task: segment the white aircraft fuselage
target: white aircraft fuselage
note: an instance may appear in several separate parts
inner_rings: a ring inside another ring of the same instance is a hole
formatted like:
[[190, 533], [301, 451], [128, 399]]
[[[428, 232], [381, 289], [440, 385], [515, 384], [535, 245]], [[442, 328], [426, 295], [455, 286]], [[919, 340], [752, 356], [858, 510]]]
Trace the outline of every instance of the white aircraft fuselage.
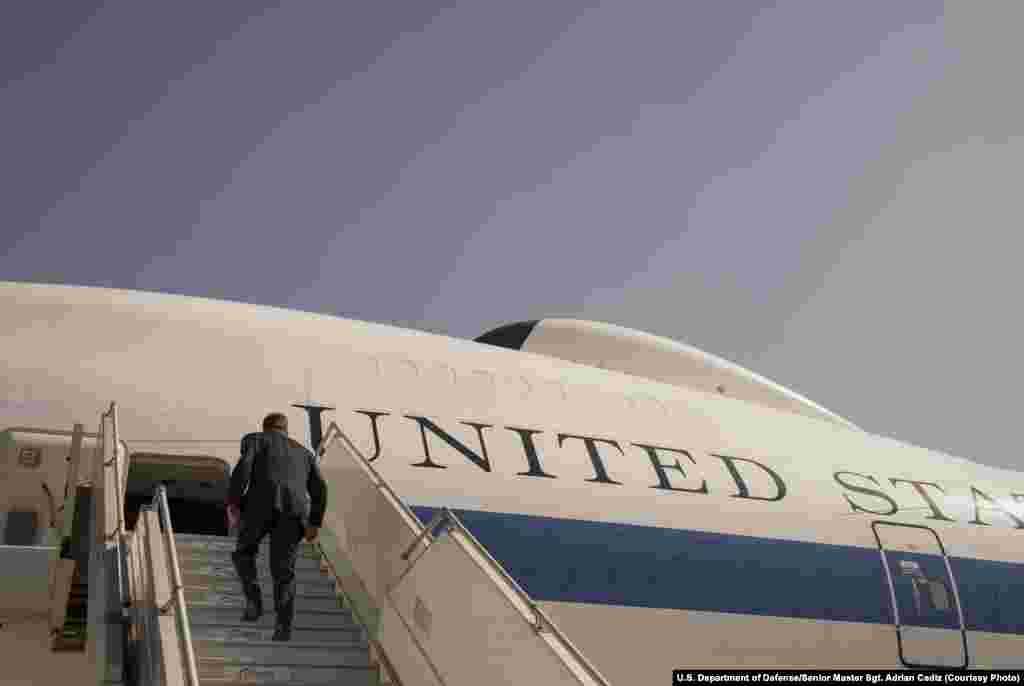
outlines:
[[232, 466], [238, 457], [238, 440], [271, 411], [287, 411], [294, 434], [307, 423], [306, 412], [291, 405], [312, 402], [334, 407], [323, 419], [336, 422], [422, 520], [441, 507], [452, 508], [490, 552], [613, 683], [664, 683], [673, 667], [882, 667], [917, 666], [1024, 667], [1024, 474], [984, 466], [864, 432], [845, 424], [677, 384], [670, 384], [533, 353], [380, 325], [288, 310], [179, 296], [107, 289], [0, 283], [3, 426], [69, 427], [77, 422], [89, 424], [110, 401], [118, 402], [121, 434], [133, 451], [216, 456]]

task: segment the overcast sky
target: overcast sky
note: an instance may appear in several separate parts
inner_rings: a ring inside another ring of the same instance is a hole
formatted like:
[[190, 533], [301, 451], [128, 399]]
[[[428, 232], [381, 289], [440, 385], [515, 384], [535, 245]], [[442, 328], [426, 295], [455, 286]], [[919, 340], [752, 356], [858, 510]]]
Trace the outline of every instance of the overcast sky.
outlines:
[[145, 289], [290, 307], [471, 337], [504, 322], [558, 315], [606, 321], [682, 340], [766, 375], [872, 431], [991, 464], [1024, 469], [1020, 440], [1022, 237], [1024, 2], [850, 1], [506, 0], [375, 2], [11, 2], [0, 5], [0, 279]]

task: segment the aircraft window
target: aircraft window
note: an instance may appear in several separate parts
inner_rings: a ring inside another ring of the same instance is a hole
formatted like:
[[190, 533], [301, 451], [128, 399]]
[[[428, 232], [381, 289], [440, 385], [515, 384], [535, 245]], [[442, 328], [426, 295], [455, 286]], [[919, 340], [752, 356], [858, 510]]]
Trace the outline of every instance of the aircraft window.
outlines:
[[917, 562], [906, 560], [899, 560], [899, 568], [904, 575], [909, 575], [913, 577], [919, 577], [923, 576], [923, 572], [921, 570]]
[[933, 608], [942, 611], [948, 611], [952, 609], [948, 591], [945, 584], [941, 581], [937, 580], [928, 580], [929, 597]]
[[14, 510], [7, 513], [3, 539], [5, 545], [27, 546], [35, 544], [38, 528], [38, 514], [34, 511], [28, 511]]
[[913, 591], [914, 604], [918, 614], [930, 611], [949, 612], [954, 608], [950, 598], [950, 592], [944, 581], [937, 579], [929, 579], [916, 561], [900, 560], [897, 564], [901, 574], [910, 577]]

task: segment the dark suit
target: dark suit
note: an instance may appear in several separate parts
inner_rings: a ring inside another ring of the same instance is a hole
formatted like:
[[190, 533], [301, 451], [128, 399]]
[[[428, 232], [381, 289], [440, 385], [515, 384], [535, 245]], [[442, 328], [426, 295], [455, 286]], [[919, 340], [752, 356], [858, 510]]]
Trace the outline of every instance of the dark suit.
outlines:
[[245, 435], [241, 442], [241, 458], [231, 474], [227, 503], [241, 506], [246, 486], [245, 500], [236, 550], [232, 557], [247, 597], [259, 593], [255, 560], [260, 542], [267, 533], [271, 535], [270, 566], [274, 584], [274, 596], [279, 624], [290, 626], [294, 615], [295, 580], [294, 570], [298, 548], [306, 526], [321, 527], [326, 504], [327, 489], [313, 454], [283, 432], [271, 431]]

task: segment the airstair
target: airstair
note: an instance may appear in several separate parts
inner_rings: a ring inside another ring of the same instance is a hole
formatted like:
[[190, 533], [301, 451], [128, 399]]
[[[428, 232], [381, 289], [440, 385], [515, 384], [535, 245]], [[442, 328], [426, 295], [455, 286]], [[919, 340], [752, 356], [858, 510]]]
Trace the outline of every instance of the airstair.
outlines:
[[258, 561], [260, 584], [265, 612], [258, 622], [242, 622], [241, 616], [245, 603], [230, 557], [235, 541], [219, 537], [176, 534], [175, 541], [179, 556], [198, 675], [201, 684], [269, 683], [312, 684], [336, 684], [340, 686], [378, 686], [380, 682], [376, 668], [371, 666], [369, 648], [364, 632], [349, 610], [340, 608], [333, 578], [321, 572], [319, 550], [304, 542], [296, 565], [296, 611], [291, 642], [271, 642], [274, 619], [272, 595], [273, 584], [267, 569], [268, 543], [262, 544]]
[[[68, 472], [92, 477], [87, 481], [77, 477], [66, 504], [86, 536], [69, 542], [72, 549], [87, 544], [87, 565], [79, 565], [76, 575], [87, 569], [87, 630], [82, 642], [98, 672], [81, 682], [130, 686], [208, 686], [234, 684], [273, 684], [295, 686], [469, 686], [530, 683], [547, 686], [611, 686], [449, 510], [444, 507], [424, 526], [335, 423], [330, 426], [321, 445], [321, 469], [330, 485], [327, 515], [317, 543], [302, 542], [296, 568], [296, 611], [291, 642], [271, 642], [274, 625], [273, 586], [268, 569], [269, 540], [263, 542], [257, 564], [265, 614], [258, 622], [241, 620], [245, 601], [231, 561], [233, 538], [173, 532], [166, 486], [157, 486], [151, 502], [142, 508], [133, 531], [126, 530], [123, 517], [130, 449], [118, 436], [117, 407], [113, 403], [101, 422], [93, 464], [71, 464]], [[63, 558], [65, 583], [53, 585], [51, 603], [55, 638], [75, 623], [72, 588], [71, 563]]]

